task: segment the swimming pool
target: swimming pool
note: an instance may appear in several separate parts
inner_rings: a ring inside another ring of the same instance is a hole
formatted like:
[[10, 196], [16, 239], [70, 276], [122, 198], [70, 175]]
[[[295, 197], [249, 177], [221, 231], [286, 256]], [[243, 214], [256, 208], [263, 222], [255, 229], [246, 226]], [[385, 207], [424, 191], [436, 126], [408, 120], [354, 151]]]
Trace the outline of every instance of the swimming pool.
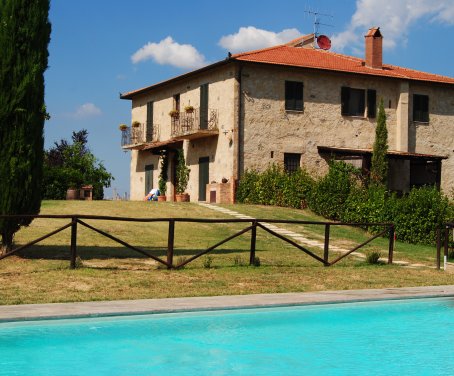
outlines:
[[345, 375], [452, 375], [454, 371], [454, 299], [442, 298], [322, 305], [146, 315], [100, 318], [0, 323], [0, 375]]

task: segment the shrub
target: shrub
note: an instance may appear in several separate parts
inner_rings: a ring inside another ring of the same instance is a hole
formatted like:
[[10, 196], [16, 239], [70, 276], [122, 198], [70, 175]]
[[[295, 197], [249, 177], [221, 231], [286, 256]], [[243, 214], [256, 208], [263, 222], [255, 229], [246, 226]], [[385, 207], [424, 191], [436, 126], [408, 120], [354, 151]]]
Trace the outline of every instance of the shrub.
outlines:
[[395, 195], [392, 195], [387, 206], [390, 220], [395, 223], [395, 227], [397, 239], [407, 242], [416, 243], [435, 244], [436, 229], [449, 220], [450, 211], [448, 198], [434, 187], [422, 187], [420, 188], [413, 188], [410, 193], [398, 199]]
[[207, 269], [211, 268], [213, 259], [212, 256], [207, 256], [204, 260], [203, 264], [204, 268], [208, 268]]
[[381, 253], [377, 251], [372, 251], [366, 254], [366, 262], [370, 264], [379, 264], [380, 262]]
[[344, 217], [345, 205], [352, 189], [358, 185], [357, 177], [360, 171], [354, 167], [343, 162], [331, 161], [329, 164], [329, 172], [314, 185], [314, 189], [309, 198], [309, 207], [317, 213], [323, 216], [334, 220], [338, 220]]
[[238, 202], [243, 203], [281, 206], [299, 208], [306, 205], [307, 197], [313, 186], [313, 180], [305, 170], [299, 170], [291, 174], [284, 171], [282, 167], [275, 165], [271, 165], [262, 173], [249, 170], [245, 172], [241, 179], [237, 192], [237, 198]]

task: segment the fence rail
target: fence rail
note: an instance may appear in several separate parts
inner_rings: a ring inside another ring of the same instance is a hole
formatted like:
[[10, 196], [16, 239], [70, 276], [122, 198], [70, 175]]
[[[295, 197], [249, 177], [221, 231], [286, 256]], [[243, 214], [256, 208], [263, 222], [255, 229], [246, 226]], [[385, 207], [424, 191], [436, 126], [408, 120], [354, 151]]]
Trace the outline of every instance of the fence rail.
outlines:
[[[251, 232], [249, 251], [250, 255], [249, 259], [252, 266], [255, 261], [257, 234], [257, 227], [291, 245], [326, 266], [332, 266], [359, 249], [363, 247], [378, 237], [388, 234], [389, 239], [388, 252], [388, 263], [392, 265], [394, 246], [394, 223], [348, 223], [266, 219], [213, 219], [191, 218], [140, 218], [105, 216], [73, 214], [74, 215], [0, 215], [0, 219], [19, 219], [23, 218], [42, 219], [70, 219], [69, 223], [49, 233], [26, 244], [20, 246], [0, 256], [0, 260], [12, 255], [56, 234], [70, 227], [71, 231], [70, 244], [70, 267], [75, 269], [77, 256], [77, 231], [79, 224], [128, 248], [152, 259], [170, 269], [179, 269], [200, 257], [214, 250], [220, 246], [246, 233]], [[88, 220], [116, 221], [149, 223], [162, 222], [168, 222], [168, 233], [166, 255], [166, 261], [153, 255], [147, 251], [130, 244], [119, 238], [86, 222]], [[211, 246], [182, 261], [178, 265], [173, 262], [175, 247], [175, 227], [177, 223], [201, 223], [224, 224], [241, 223], [248, 224], [248, 226]], [[352, 226], [356, 227], [377, 226], [384, 227], [383, 231], [329, 262], [329, 250], [330, 230], [332, 226]], [[268, 228], [266, 224], [282, 224], [315, 225], [324, 226], [324, 239], [323, 258], [317, 255], [305, 247], [291, 239]]]

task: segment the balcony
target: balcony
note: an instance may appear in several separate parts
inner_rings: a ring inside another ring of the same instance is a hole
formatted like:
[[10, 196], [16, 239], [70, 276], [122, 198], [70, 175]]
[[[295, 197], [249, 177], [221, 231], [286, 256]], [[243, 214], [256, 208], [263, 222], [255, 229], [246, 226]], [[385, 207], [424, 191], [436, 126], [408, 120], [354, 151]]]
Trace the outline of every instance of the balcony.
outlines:
[[192, 140], [200, 138], [215, 136], [219, 134], [218, 123], [218, 110], [214, 109], [209, 109], [207, 114], [200, 113], [200, 109], [194, 109], [194, 111], [189, 113], [185, 112], [180, 112], [178, 117], [171, 117], [171, 138], [177, 140]]
[[147, 122], [146, 124], [142, 123], [137, 127], [128, 127], [122, 131], [121, 138], [121, 145], [123, 149], [136, 149], [140, 150], [146, 145], [151, 143], [158, 142], [160, 137], [159, 125]]

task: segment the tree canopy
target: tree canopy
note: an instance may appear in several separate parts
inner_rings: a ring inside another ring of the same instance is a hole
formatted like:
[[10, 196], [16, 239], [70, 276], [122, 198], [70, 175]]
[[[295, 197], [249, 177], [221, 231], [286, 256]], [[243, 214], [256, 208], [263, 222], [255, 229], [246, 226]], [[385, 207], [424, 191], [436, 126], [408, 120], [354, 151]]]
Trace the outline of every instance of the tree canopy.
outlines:
[[[40, 211], [43, 156], [43, 130], [44, 122], [47, 117], [44, 99], [44, 73], [48, 65], [48, 44], [50, 40], [51, 26], [48, 20], [49, 0], [0, 0], [0, 141], [0, 214], [36, 214]], [[2, 252], [7, 252], [11, 247], [14, 234], [21, 227], [30, 223], [31, 219], [0, 219], [0, 231], [2, 239]]]
[[106, 170], [104, 166], [91, 152], [87, 146], [88, 136], [88, 131], [84, 129], [78, 132], [73, 132], [72, 137], [72, 144], [64, 139], [54, 143], [54, 146], [45, 152], [44, 165], [43, 192], [43, 198], [48, 199], [65, 199], [67, 189], [72, 188], [79, 188], [84, 185], [93, 185], [93, 199], [103, 199], [103, 188], [110, 186], [113, 176]]
[[383, 103], [383, 99], [380, 102], [377, 120], [377, 124], [371, 164], [371, 178], [372, 182], [381, 185], [386, 185], [387, 181], [388, 169], [388, 160], [387, 156], [388, 146], [388, 135], [386, 123], [386, 116]]

